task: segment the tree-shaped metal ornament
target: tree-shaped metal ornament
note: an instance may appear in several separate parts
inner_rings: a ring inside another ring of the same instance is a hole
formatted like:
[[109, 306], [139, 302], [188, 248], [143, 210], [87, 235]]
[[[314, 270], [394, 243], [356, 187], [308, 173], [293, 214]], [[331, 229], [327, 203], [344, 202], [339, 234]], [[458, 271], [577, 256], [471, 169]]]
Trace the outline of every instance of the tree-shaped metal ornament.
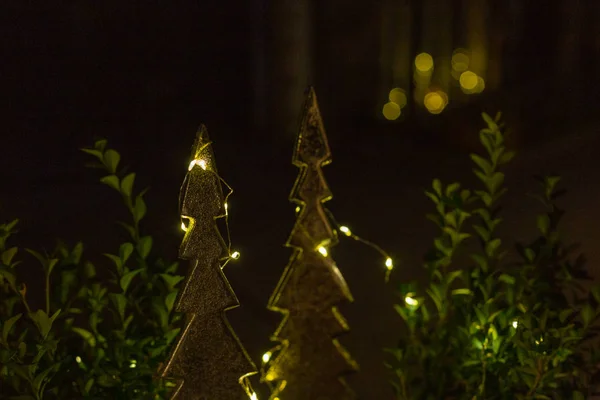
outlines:
[[222, 182], [217, 172], [210, 141], [205, 127], [201, 126], [197, 134], [188, 173], [182, 187], [180, 198], [182, 220], [187, 220], [186, 232], [180, 248], [180, 258], [189, 260], [190, 264], [186, 279], [180, 291], [175, 310], [185, 314], [185, 323], [178, 341], [162, 371], [162, 378], [174, 380], [177, 384], [171, 399], [182, 400], [236, 400], [247, 399], [251, 394], [247, 377], [256, 373], [256, 369], [227, 320], [224, 312], [240, 305], [222, 270], [230, 256], [228, 248], [218, 230], [216, 219], [226, 217], [226, 199], [223, 194]]
[[293, 254], [269, 302], [268, 309], [284, 314], [284, 318], [271, 340], [280, 344], [264, 355], [263, 380], [268, 382], [272, 389], [271, 399], [292, 400], [343, 400], [356, 398], [342, 377], [355, 371], [359, 368], [336, 338], [350, 329], [336, 307], [339, 303], [352, 301], [352, 296], [343, 277], [329, 253], [329, 249], [337, 243], [337, 233], [331, 226], [322, 203], [328, 201], [332, 196], [322, 172], [321, 167], [331, 162], [331, 156], [314, 89], [310, 87], [293, 157], [293, 164], [301, 169], [289, 199], [298, 205], [297, 221], [285, 246], [293, 248]]

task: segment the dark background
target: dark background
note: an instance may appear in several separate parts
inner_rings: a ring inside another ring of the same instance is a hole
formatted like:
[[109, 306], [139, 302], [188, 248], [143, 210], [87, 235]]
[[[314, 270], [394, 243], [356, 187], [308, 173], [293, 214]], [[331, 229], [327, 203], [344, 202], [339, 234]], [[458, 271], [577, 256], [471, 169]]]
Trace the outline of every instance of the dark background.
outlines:
[[[389, 285], [384, 284], [383, 260], [369, 248], [344, 240], [333, 253], [355, 296], [355, 303], [342, 309], [354, 330], [342, 340], [364, 370], [349, 381], [365, 399], [391, 398], [380, 348], [394, 344], [400, 324], [391, 307], [398, 282], [419, 277], [420, 257], [427, 248], [436, 230], [423, 216], [432, 208], [422, 193], [434, 177], [473, 183], [467, 154], [476, 149], [481, 110], [492, 114], [501, 109], [511, 130], [510, 144], [520, 155], [508, 171], [504, 232], [523, 239], [534, 232], [536, 203], [523, 195], [534, 188], [532, 175], [559, 171], [569, 192], [563, 203], [568, 211], [564, 227], [570, 239], [582, 242], [593, 274], [599, 275], [597, 162], [600, 48], [600, 2], [593, 0], [534, 1], [530, 0], [391, 0], [171, 1], [42, 1], [4, 0], [0, 6], [0, 117], [1, 220], [19, 217], [22, 221], [19, 241], [29, 247], [52, 249], [56, 236], [72, 243], [82, 238], [90, 255], [116, 251], [122, 232], [111, 222], [120, 217], [118, 195], [98, 183], [96, 172], [82, 167], [88, 159], [77, 150], [104, 136], [138, 175], [138, 185], [152, 187], [147, 196], [149, 212], [144, 228], [155, 237], [155, 251], [175, 259], [181, 238], [177, 192], [185, 174], [196, 127], [202, 122], [210, 129], [220, 173], [236, 191], [229, 201], [234, 246], [243, 256], [225, 270], [243, 306], [227, 314], [257, 364], [280, 318], [264, 308], [291, 252], [282, 246], [294, 223], [294, 206], [286, 201], [298, 170], [289, 163], [305, 86], [315, 85], [333, 153], [333, 164], [324, 170], [335, 198], [328, 205], [337, 218], [356, 233], [380, 244], [396, 257], [397, 271]], [[414, 57], [423, 51], [433, 55], [436, 67], [432, 82], [448, 92], [449, 104], [440, 115], [429, 114], [413, 96]], [[481, 56], [478, 74], [486, 79], [486, 89], [479, 95], [463, 95], [446, 68], [454, 49], [461, 47]], [[409, 102], [398, 121], [385, 121], [380, 112], [391, 88], [400, 87], [409, 92]], [[34, 262], [22, 267], [37, 271]]]

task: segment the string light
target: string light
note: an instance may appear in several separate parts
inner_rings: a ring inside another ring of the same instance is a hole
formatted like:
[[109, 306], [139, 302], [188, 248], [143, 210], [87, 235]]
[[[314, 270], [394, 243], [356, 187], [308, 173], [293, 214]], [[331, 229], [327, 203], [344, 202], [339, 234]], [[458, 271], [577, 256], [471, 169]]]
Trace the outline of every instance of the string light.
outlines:
[[515, 330], [518, 326], [518, 322], [519, 321], [515, 320], [511, 322], [513, 323], [512, 324], [513, 328], [515, 328]]
[[191, 161], [188, 167], [188, 171], [190, 171], [195, 167], [193, 166], [198, 165], [204, 170], [208, 169], [207, 168], [207, 165], [205, 160], [201, 159], [195, 159]]
[[417, 300], [409, 296], [406, 296], [405, 299], [406, 304], [410, 305], [411, 306], [417, 306], [419, 304]]
[[[189, 229], [189, 225], [192, 219], [186, 216], [181, 216], [182, 221], [181, 224], [181, 229], [185, 232], [187, 232]], [[187, 220], [187, 224], [186, 222]]]
[[295, 210], [296, 213], [299, 213], [301, 210], [300, 206], [297, 206]]
[[319, 253], [320, 253], [325, 257], [327, 257], [328, 253], [327, 249], [323, 246], [319, 246], [318, 249]]
[[262, 359], [263, 363], [265, 363], [269, 362], [270, 359], [272, 355], [272, 354], [270, 351], [263, 354]]
[[[200, 166], [203, 170], [208, 171], [216, 176], [222, 184], [226, 186], [228, 190], [223, 204], [225, 213], [225, 223], [227, 239], [227, 246], [229, 254], [228, 259], [239, 259], [241, 255], [238, 251], [231, 251], [231, 241], [229, 225], [228, 220], [228, 200], [229, 196], [234, 192], [230, 185], [213, 170], [209, 170], [207, 166], [206, 160], [198, 158], [191, 161], [188, 167], [188, 171], [191, 171], [196, 165]], [[182, 221], [181, 225], [181, 229], [185, 232], [189, 231], [189, 227]], [[192, 220], [186, 217], [181, 217], [185, 219]], [[205, 144], [209, 145], [210, 143]]]
[[253, 392], [250, 397], [251, 400], [258, 400], [257, 394], [254, 392]]
[[379, 253], [384, 257], [384, 264], [386, 268], [387, 272], [386, 271], [385, 281], [388, 282], [391, 273], [394, 267], [393, 259], [380, 247], [374, 243], [364, 239], [352, 233], [352, 232], [347, 226], [338, 224], [332, 213], [326, 208], [325, 211], [334, 225], [338, 227], [338, 230], [344, 234], [344, 235], [364, 244], [370, 247]]
[[338, 229], [342, 232], [347, 236], [351, 236], [352, 234], [349, 228], [345, 226], [342, 226]]
[[82, 361], [81, 357], [79, 356], [78, 355], [75, 359], [77, 363], [81, 363]]
[[389, 257], [388, 257], [385, 262], [385, 266], [386, 266], [388, 270], [392, 270], [393, 268], [393, 262], [391, 258]]

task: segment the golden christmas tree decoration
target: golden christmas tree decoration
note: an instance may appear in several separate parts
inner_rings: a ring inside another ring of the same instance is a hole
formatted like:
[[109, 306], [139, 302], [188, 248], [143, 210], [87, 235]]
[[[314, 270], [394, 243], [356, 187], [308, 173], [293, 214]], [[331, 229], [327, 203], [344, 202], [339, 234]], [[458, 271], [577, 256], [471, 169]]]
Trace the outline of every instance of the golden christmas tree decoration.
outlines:
[[181, 400], [238, 400], [256, 397], [247, 378], [256, 373], [256, 369], [225, 317], [225, 312], [240, 305], [222, 270], [229, 259], [238, 257], [237, 252], [232, 253], [218, 231], [216, 219], [227, 217], [227, 197], [223, 193], [222, 180], [218, 175], [210, 141], [204, 125], [198, 131], [187, 176], [182, 187], [180, 202], [181, 207], [182, 227], [186, 232], [180, 248], [180, 258], [189, 260], [189, 269], [177, 300], [176, 311], [185, 314], [185, 324], [170, 356], [162, 371], [162, 377], [177, 382], [172, 399]]
[[283, 319], [272, 339], [280, 344], [263, 356], [263, 380], [268, 382], [272, 389], [271, 400], [343, 400], [356, 398], [342, 377], [357, 370], [357, 365], [336, 338], [350, 329], [336, 307], [339, 303], [352, 301], [352, 295], [342, 275], [329, 253], [330, 248], [337, 243], [337, 232], [332, 227], [322, 203], [332, 198], [321, 168], [331, 162], [331, 156], [314, 89], [309, 88], [306, 103], [293, 157], [293, 164], [301, 169], [289, 199], [298, 205], [297, 221], [285, 246], [293, 248], [293, 254], [269, 302], [268, 309], [285, 314]]

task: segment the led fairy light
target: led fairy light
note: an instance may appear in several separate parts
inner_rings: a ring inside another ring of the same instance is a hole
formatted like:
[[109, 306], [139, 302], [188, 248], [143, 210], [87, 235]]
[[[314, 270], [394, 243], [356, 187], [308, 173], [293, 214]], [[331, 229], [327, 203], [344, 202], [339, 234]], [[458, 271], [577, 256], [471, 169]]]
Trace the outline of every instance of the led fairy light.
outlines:
[[[232, 259], [236, 260], [240, 258], [241, 255], [239, 251], [231, 251], [231, 242], [228, 218], [229, 214], [228, 213], [229, 206], [228, 201], [229, 196], [233, 193], [233, 190], [226, 181], [211, 169], [208, 169], [207, 164], [205, 160], [201, 158], [198, 158], [191, 161], [188, 167], [188, 171], [191, 172], [196, 165], [199, 166], [202, 170], [207, 171], [215, 175], [219, 180], [222, 183], [227, 187], [228, 191], [223, 206], [225, 214], [225, 221], [227, 238], [228, 256], [226, 257], [226, 261]], [[188, 231], [189, 227], [182, 220], [181, 228], [184, 232]]]
[[200, 166], [203, 170], [206, 170], [207, 169], [207, 165], [205, 160], [201, 159], [195, 159], [191, 161], [188, 167], [188, 171], [191, 171], [196, 165]]
[[343, 225], [339, 225], [331, 212], [327, 208], [325, 210], [334, 226], [337, 226], [337, 229], [344, 234], [344, 236], [350, 237], [352, 239], [362, 243], [370, 247], [375, 250], [379, 253], [384, 257], [384, 264], [386, 268], [386, 274], [385, 278], [386, 282], [388, 281], [391, 273], [394, 268], [393, 260], [381, 247], [374, 243], [364, 239], [352, 233], [352, 232], [347, 226]]

